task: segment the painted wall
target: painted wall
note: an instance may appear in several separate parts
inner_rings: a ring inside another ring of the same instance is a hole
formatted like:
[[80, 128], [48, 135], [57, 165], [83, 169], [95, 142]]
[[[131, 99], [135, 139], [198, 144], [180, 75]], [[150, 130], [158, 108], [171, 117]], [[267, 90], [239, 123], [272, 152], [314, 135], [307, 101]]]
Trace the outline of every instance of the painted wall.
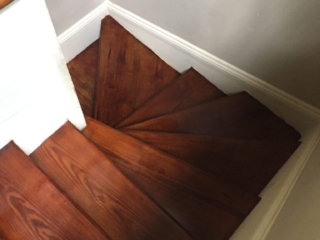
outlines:
[[28, 154], [30, 153], [63, 124], [68, 119], [80, 129], [84, 127], [85, 123], [81, 109], [63, 56], [44, 0], [19, 0], [0, 14], [0, 111], [0, 149], [12, 139]]
[[103, 0], [45, 0], [52, 20], [57, 34], [58, 36], [85, 16], [105, 1]]
[[200, 47], [218, 57], [250, 73], [320, 109], [320, 32], [319, 28], [320, 16], [320, 2], [316, 0], [305, 1], [295, 0], [272, 0], [268, 1], [252, 0], [241, 1], [233, 0], [222, 0], [202, 1], [180, 0], [175, 1], [139, 0], [134, 1], [122, 0], [113, 0], [114, 3], [128, 10], [186, 40]]
[[303, 171], [297, 183], [294, 187], [287, 201], [271, 229], [266, 239], [267, 240], [273, 240], [277, 239], [286, 240], [316, 240], [320, 239], [320, 196], [320, 163], [319, 159], [320, 153], [320, 145], [319, 143], [310, 160]]

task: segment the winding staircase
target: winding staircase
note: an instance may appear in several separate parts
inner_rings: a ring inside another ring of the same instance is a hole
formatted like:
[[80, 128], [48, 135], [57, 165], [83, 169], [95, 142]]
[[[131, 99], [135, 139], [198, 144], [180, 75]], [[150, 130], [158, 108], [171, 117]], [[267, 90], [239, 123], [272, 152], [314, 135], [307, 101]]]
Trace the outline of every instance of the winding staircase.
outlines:
[[0, 239], [6, 240], [27, 239], [112, 239], [116, 240], [151, 239], [173, 239], [228, 240], [241, 223], [259, 202], [259, 194], [299, 145], [300, 134], [247, 93], [243, 92], [227, 96], [192, 68], [180, 75], [111, 18], [107, 16], [103, 21], [99, 46], [96, 42], [68, 65], [81, 103], [86, 116], [87, 126], [81, 133], [69, 121], [64, 125], [28, 157], [12, 142], [0, 151]]

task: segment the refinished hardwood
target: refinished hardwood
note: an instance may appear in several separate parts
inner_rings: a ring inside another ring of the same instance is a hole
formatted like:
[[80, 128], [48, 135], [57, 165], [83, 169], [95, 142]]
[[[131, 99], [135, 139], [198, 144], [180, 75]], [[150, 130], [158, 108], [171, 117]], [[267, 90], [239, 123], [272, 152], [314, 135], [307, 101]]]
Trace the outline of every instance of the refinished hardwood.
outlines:
[[94, 95], [95, 91], [95, 81], [97, 73], [98, 56], [99, 44], [99, 40], [97, 40], [81, 53], [71, 61], [68, 64], [68, 68], [73, 82], [75, 87], [76, 92], [80, 102], [80, 104], [85, 115], [93, 116]]
[[0, 10], [9, 4], [15, 0], [0, 0]]
[[287, 141], [295, 142], [299, 140], [301, 136], [298, 132], [248, 94], [245, 91], [231, 96], [208, 102], [180, 111], [126, 127], [123, 129], [132, 130], [138, 130], [164, 132], [197, 134], [202, 135], [209, 135], [215, 137], [222, 137], [251, 140], [274, 141]]
[[197, 239], [228, 239], [246, 216], [253, 208], [259, 200], [257, 196], [245, 192], [239, 189], [223, 183], [209, 175], [183, 162], [168, 155], [164, 154], [137, 140], [88, 117], [86, 118], [88, 126], [83, 131], [84, 135], [98, 145], [120, 168], [133, 182], [142, 188]]
[[185, 73], [179, 77], [174, 80], [170, 85], [165, 88], [127, 117], [120, 123], [115, 127], [120, 128], [144, 121], [170, 113], [185, 109], [210, 100], [213, 100], [227, 96], [213, 85], [206, 79], [196, 71], [192, 68]]
[[114, 240], [153, 239], [179, 239], [183, 240], [191, 238], [180, 226], [169, 217], [152, 201], [125, 177], [114, 165], [110, 160], [89, 141], [68, 122], [43, 143], [36, 151], [31, 154], [31, 157], [38, 167], [43, 171], [89, 216]]
[[128, 130], [124, 130], [123, 132], [140, 140], [158, 149], [187, 162], [200, 169], [216, 176], [243, 189], [251, 191], [256, 194], [260, 193], [286, 161], [299, 146], [299, 142], [273, 142], [246, 140], [227, 138], [216, 138], [204, 136], [184, 134], [176, 134], [156, 132]]
[[108, 15], [102, 22], [100, 42], [99, 60], [94, 115], [95, 119], [111, 126], [114, 126], [135, 110], [155, 94], [160, 91], [179, 75], [175, 70], [168, 65], [149, 49], [128, 32], [113, 19]]
[[83, 239], [112, 239], [107, 237], [90, 222], [47, 178], [30, 160], [12, 141], [0, 151], [0, 239], [5, 240], [17, 240], [54, 239], [68, 240]]

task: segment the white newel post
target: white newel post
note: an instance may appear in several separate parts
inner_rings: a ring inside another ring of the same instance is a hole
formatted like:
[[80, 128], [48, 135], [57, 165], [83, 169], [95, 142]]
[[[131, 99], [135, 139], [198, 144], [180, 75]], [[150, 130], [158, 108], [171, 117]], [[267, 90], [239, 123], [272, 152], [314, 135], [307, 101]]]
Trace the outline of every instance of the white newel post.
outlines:
[[85, 121], [63, 56], [44, 0], [19, 0], [0, 13], [0, 149], [13, 139], [23, 151], [29, 154], [64, 123], [69, 120], [79, 129], [85, 128]]

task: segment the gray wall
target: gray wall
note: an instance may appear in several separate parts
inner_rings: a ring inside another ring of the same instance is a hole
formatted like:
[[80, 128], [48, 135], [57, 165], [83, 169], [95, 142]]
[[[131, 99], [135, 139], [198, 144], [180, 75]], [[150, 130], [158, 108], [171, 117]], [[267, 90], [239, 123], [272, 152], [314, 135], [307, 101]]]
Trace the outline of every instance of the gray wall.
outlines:
[[103, 0], [46, 0], [47, 7], [49, 11], [52, 20], [56, 31], [56, 34], [59, 35], [77, 22], [105, 1]]
[[247, 0], [243, 1], [233, 0], [209, 0], [205, 1], [177, 0], [173, 1], [169, 0], [137, 0], [133, 1], [125, 0], [114, 0], [113, 2], [134, 13], [200, 47], [222, 59], [234, 65], [303, 100], [308, 103], [320, 108], [320, 1], [316, 0], [303, 1], [299, 0], [271, 0], [267, 1], [257, 0]]

